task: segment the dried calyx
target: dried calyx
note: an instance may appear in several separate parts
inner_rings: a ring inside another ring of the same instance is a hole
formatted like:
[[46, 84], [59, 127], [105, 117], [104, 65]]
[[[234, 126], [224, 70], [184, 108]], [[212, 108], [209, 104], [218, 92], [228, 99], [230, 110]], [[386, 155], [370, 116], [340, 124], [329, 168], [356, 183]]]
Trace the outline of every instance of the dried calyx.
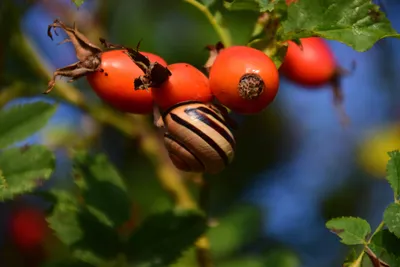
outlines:
[[68, 77], [72, 78], [68, 81], [71, 82], [80, 78], [91, 72], [97, 71], [101, 63], [100, 59], [101, 49], [92, 43], [81, 33], [80, 33], [77, 28], [75, 24], [73, 28], [68, 27], [63, 23], [57, 19], [50, 25], [49, 24], [47, 34], [53, 41], [53, 37], [51, 31], [53, 28], [55, 35], [59, 35], [55, 29], [60, 28], [64, 30], [68, 36], [65, 40], [58, 44], [62, 44], [68, 42], [72, 43], [75, 49], [76, 55], [79, 61], [70, 65], [60, 68], [55, 71], [51, 80], [49, 81], [47, 90], [43, 93], [48, 94], [54, 87], [57, 76]]
[[206, 62], [203, 66], [206, 70], [207, 71], [209, 72], [216, 59], [216, 58], [221, 50], [225, 48], [223, 44], [220, 42], [219, 42], [215, 45], [210, 45], [206, 46], [206, 48], [209, 52], [209, 57]]
[[[51, 30], [53, 29], [55, 35], [59, 35], [55, 29], [60, 28], [64, 30], [68, 36], [65, 40], [59, 43], [60, 44], [71, 42], [74, 46], [77, 58], [79, 61], [65, 67], [57, 68], [48, 84], [48, 89], [43, 93], [47, 94], [55, 87], [55, 81], [58, 76], [71, 78], [68, 82], [72, 82], [92, 72], [104, 72], [104, 70], [100, 68], [101, 62], [101, 55], [103, 51], [101, 48], [90, 42], [83, 34], [79, 32], [76, 26], [68, 27], [62, 22], [57, 19], [48, 26], [47, 34], [53, 41], [53, 37]], [[161, 65], [157, 62], [150, 62], [149, 59], [138, 51], [140, 41], [135, 50], [118, 44], [114, 44], [107, 42], [104, 38], [100, 38], [101, 44], [107, 49], [122, 49], [145, 74], [133, 80], [134, 88], [135, 90], [142, 89], [147, 89], [150, 87], [158, 87], [168, 79], [171, 74], [169, 70]]]
[[239, 94], [243, 99], [248, 100], [252, 100], [256, 99], [263, 93], [265, 86], [265, 84], [262, 78], [258, 74], [254, 73], [245, 73], [240, 79], [238, 86], [238, 90]]
[[107, 42], [104, 38], [100, 38], [100, 42], [107, 48], [112, 49], [121, 49], [126, 50], [125, 52], [132, 60], [145, 74], [140, 76], [134, 80], [134, 86], [135, 90], [140, 90], [147, 89], [151, 87], [156, 88], [166, 81], [171, 75], [171, 73], [168, 69], [157, 62], [152, 62], [145, 56], [139, 52], [140, 41], [135, 50], [131, 48], [118, 44], [114, 44]]
[[337, 67], [335, 71], [335, 73], [330, 81], [330, 85], [332, 86], [333, 96], [333, 101], [336, 108], [339, 114], [341, 123], [344, 127], [350, 124], [350, 119], [344, 109], [343, 104], [344, 100], [343, 91], [341, 85], [341, 79], [343, 76], [347, 76], [353, 73], [355, 69], [356, 65], [356, 64], [353, 60], [351, 70], [348, 70], [341, 67]]

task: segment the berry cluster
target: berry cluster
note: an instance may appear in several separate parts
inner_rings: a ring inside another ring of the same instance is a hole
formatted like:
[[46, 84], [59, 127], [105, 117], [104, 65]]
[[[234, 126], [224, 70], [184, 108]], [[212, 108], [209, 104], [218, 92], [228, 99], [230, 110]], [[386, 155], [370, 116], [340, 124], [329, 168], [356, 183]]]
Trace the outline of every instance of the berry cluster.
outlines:
[[[47, 94], [53, 89], [57, 76], [70, 77], [72, 81], [85, 76], [95, 93], [106, 103], [123, 112], [138, 114], [154, 114], [156, 126], [165, 130], [164, 142], [173, 163], [179, 170], [198, 172], [218, 173], [231, 162], [234, 156], [235, 144], [234, 136], [230, 130], [236, 125], [229, 116], [228, 109], [240, 114], [252, 114], [259, 113], [272, 103], [277, 94], [280, 82], [278, 69], [274, 63], [264, 52], [248, 46], [238, 46], [225, 47], [220, 43], [208, 47], [211, 55], [204, 66], [208, 73], [208, 78], [202, 71], [187, 63], [179, 63], [169, 64], [159, 56], [152, 53], [139, 51], [139, 46], [135, 49], [112, 43], [100, 38], [104, 50], [90, 42], [76, 27], [72, 28], [66, 26], [60, 20], [56, 20], [48, 27], [48, 36], [52, 38], [51, 29], [61, 28], [66, 32], [76, 51], [78, 62], [56, 70], [48, 85]], [[335, 61], [327, 45], [320, 38], [307, 38], [302, 40], [302, 48], [289, 40], [287, 54], [281, 69], [282, 73], [292, 80], [303, 85], [316, 86], [335, 80], [338, 74]], [[319, 64], [320, 60], [325, 60], [324, 64]]]

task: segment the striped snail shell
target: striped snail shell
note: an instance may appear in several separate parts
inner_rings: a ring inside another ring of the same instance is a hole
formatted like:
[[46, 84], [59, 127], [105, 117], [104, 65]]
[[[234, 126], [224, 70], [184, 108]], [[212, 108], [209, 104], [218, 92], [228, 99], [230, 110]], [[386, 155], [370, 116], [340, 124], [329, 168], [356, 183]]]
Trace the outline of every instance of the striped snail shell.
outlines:
[[194, 101], [178, 103], [165, 112], [162, 118], [162, 122], [158, 121], [157, 126], [165, 128], [164, 141], [166, 148], [175, 167], [183, 171], [190, 172], [204, 172], [214, 174], [221, 172], [233, 160], [236, 143], [234, 136], [229, 128], [229, 119], [219, 106], [212, 104], [206, 104]]

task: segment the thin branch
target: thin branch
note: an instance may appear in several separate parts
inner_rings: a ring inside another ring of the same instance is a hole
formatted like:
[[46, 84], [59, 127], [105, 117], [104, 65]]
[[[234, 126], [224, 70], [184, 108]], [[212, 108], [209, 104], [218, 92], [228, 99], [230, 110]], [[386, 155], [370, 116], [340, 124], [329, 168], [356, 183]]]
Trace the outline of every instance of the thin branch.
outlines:
[[225, 47], [228, 47], [232, 45], [232, 39], [229, 31], [222, 26], [220, 24], [207, 7], [201, 3], [196, 0], [182, 0], [185, 2], [190, 4], [195, 7], [206, 16], [206, 17], [212, 26], [219, 37], [221, 42], [222, 42]]

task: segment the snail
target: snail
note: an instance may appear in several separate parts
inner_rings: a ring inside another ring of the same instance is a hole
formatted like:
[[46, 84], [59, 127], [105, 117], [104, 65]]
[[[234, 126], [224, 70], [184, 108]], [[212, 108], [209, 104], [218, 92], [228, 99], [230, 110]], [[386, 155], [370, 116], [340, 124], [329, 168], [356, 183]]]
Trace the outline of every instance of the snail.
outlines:
[[157, 127], [164, 128], [164, 143], [170, 157], [175, 167], [182, 171], [191, 172], [203, 172], [213, 174], [221, 172], [225, 167], [231, 163], [234, 157], [236, 142], [234, 136], [228, 126], [235, 128], [235, 122], [229, 118], [227, 110], [223, 107], [217, 104], [205, 103], [194, 101], [185, 101], [177, 104], [165, 111], [163, 115], [159, 115], [159, 110], [155, 108], [155, 123]]

